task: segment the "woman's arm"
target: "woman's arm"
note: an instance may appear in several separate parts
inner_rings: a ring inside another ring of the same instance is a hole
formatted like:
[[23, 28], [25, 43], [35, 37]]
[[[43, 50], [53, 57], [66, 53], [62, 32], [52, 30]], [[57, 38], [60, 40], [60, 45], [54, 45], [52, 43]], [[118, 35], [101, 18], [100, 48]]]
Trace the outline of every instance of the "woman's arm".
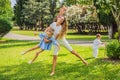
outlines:
[[56, 34], [58, 35], [54, 38], [57, 40], [59, 36], [59, 34]]

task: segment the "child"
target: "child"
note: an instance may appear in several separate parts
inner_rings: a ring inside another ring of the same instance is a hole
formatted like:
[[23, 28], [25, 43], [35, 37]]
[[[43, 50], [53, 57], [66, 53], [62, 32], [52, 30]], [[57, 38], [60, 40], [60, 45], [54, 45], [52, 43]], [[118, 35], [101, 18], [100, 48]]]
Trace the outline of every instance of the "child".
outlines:
[[101, 34], [98, 34], [97, 33], [96, 38], [93, 42], [93, 57], [96, 58], [97, 58], [98, 54], [98, 49], [100, 44], [106, 44], [100, 41], [101, 37]]
[[40, 44], [30, 49], [26, 50], [27, 51], [20, 53], [22, 54], [26, 54], [26, 53], [36, 49], [39, 48], [41, 49], [36, 53], [36, 54], [34, 58], [30, 61], [28, 62], [29, 64], [33, 63], [36, 58], [37, 58], [39, 54], [45, 50], [50, 50], [53, 42], [54, 45], [57, 45], [59, 48], [59, 46], [56, 40], [52, 37], [54, 32], [54, 29], [50, 28], [46, 31], [45, 32], [45, 33], [39, 35], [41, 39], [41, 40]]

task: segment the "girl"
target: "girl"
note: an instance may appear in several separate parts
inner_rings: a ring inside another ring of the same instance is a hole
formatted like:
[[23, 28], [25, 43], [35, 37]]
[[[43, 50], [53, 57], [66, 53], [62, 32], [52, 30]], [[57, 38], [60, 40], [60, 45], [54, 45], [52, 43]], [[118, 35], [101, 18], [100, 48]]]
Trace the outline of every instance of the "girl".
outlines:
[[97, 58], [98, 54], [98, 49], [100, 44], [106, 44], [103, 42], [101, 42], [101, 34], [96, 34], [96, 38], [93, 42], [93, 57], [96, 58]]
[[[56, 40], [57, 40], [60, 45], [62, 45], [69, 51], [74, 55], [82, 60], [82, 61], [86, 66], [88, 64], [77, 52], [73, 50], [73, 49], [68, 42], [65, 37], [68, 27], [68, 25], [65, 17], [61, 16], [60, 15], [57, 19], [57, 21], [52, 23], [47, 29], [46, 27], [46, 31], [45, 29], [46, 32], [49, 28], [51, 28], [55, 30], [54, 32], [54, 36]], [[50, 75], [52, 76], [53, 74], [54, 76], [55, 70], [57, 57], [59, 49], [58, 48], [55, 44], [54, 46], [54, 50], [53, 59], [52, 71]]]
[[[36, 53], [35, 57], [31, 61], [28, 62], [29, 64], [33, 63], [34, 61], [42, 51], [43, 52], [44, 50], [50, 50], [51, 49], [52, 43], [55, 45], [59, 47], [59, 46], [56, 40], [54, 38], [52, 38], [54, 32], [54, 29], [50, 28], [48, 30], [46, 30], [46, 32], [42, 34], [39, 35], [41, 39], [41, 41], [40, 44], [34, 47], [25, 51], [25, 52], [22, 52], [21, 54], [25, 54], [33, 50], [40, 48], [40, 50]], [[47, 42], [48, 40], [49, 42]], [[45, 42], [46, 41], [46, 42]], [[46, 42], [47, 42], [47, 43]]]

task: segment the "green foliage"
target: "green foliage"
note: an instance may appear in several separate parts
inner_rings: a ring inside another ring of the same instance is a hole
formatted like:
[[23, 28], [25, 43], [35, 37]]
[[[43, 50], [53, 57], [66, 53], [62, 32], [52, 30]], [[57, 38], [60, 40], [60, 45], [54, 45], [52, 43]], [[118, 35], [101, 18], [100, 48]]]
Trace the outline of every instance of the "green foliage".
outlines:
[[106, 45], [107, 52], [107, 56], [110, 58], [115, 59], [120, 59], [120, 43], [117, 41], [114, 41], [110, 42], [110, 43]]
[[0, 37], [2, 37], [12, 29], [12, 27], [10, 23], [10, 21], [4, 19], [0, 19]]
[[23, 24], [25, 27], [24, 29], [31, 29], [35, 28], [36, 31], [36, 26], [40, 27], [39, 28], [39, 29], [43, 29], [45, 25], [46, 24], [50, 24], [48, 23], [52, 22], [53, 17], [54, 17], [56, 12], [55, 10], [56, 6], [55, 8], [56, 4], [55, 6], [56, 2], [56, 0], [53, 1], [55, 2], [53, 2], [50, 0], [18, 0], [16, 6], [14, 8], [15, 15], [16, 21], [19, 27], [22, 27], [23, 30]]
[[23, 5], [23, 3], [24, 5], [27, 0], [17, 0], [16, 3], [16, 5], [14, 7], [14, 11], [15, 21], [18, 26], [20, 26], [21, 30], [22, 28], [23, 22], [22, 21], [24, 20], [21, 19], [22, 15]]
[[0, 18], [5, 18], [11, 20], [11, 19], [13, 16], [13, 12], [11, 7], [10, 0], [0, 0]]
[[114, 35], [114, 38], [117, 39], [118, 39], [118, 33], [117, 31]]
[[77, 4], [86, 5], [92, 5], [92, 0], [62, 0], [64, 1], [63, 4], [69, 6]]
[[101, 24], [106, 25], [111, 25], [111, 23], [115, 21], [111, 11], [109, 3], [110, 3], [110, 0], [93, 0], [94, 2], [94, 4], [97, 10], [99, 20]]
[[66, 14], [67, 20], [68, 18], [69, 23], [74, 24], [81, 22], [97, 22], [98, 20], [96, 10], [94, 6], [86, 5], [87, 6], [79, 5], [73, 5], [69, 7], [68, 8]]

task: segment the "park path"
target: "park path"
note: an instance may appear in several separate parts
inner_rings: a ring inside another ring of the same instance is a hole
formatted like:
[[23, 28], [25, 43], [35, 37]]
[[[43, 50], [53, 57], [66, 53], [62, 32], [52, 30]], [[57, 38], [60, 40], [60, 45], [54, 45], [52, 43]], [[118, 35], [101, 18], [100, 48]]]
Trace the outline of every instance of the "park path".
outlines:
[[[38, 41], [40, 40], [40, 38], [35, 36], [36, 37], [22, 35], [18, 34], [15, 34], [11, 32], [10, 32], [3, 37], [6, 38], [18, 40], [25, 40]], [[69, 43], [72, 44], [86, 46], [92, 46], [92, 41], [87, 41], [73, 40], [68, 40]]]

